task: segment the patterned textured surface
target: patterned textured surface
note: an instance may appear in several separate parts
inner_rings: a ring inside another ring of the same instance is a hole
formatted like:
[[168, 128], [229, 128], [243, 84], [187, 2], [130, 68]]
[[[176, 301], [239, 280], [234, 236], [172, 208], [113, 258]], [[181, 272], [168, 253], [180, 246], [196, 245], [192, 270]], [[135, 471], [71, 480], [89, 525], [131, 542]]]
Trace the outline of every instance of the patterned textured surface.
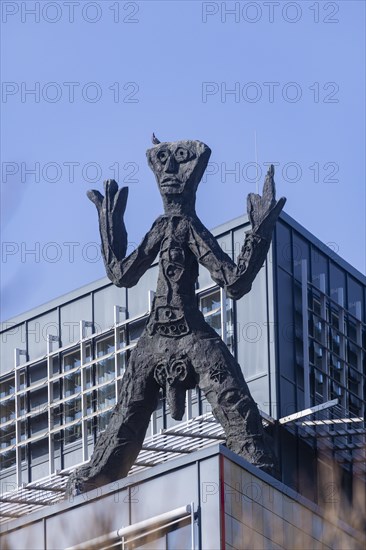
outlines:
[[248, 212], [253, 230], [247, 235], [236, 265], [222, 250], [213, 235], [203, 226], [195, 212], [196, 190], [207, 165], [211, 152], [208, 146], [198, 141], [180, 141], [172, 143], [157, 143], [155, 138], [153, 147], [147, 151], [148, 162], [155, 175], [164, 204], [164, 215], [158, 218], [139, 246], [126, 258], [127, 235], [123, 220], [127, 197], [127, 188], [120, 189], [114, 180], [105, 181], [105, 197], [99, 191], [89, 191], [88, 196], [97, 207], [103, 254], [107, 274], [115, 285], [129, 287], [134, 286], [159, 254], [159, 273], [156, 292], [146, 327], [129, 359], [117, 405], [106, 430], [97, 441], [90, 463], [71, 475], [68, 487], [69, 494], [77, 494], [127, 475], [142, 446], [151, 415], [157, 406], [159, 387], [164, 388], [173, 418], [180, 419], [184, 416], [185, 391], [198, 385], [211, 405], [215, 417], [223, 426], [229, 448], [264, 470], [271, 471], [276, 467], [276, 460], [264, 436], [258, 408], [251, 396], [240, 367], [223, 342], [206, 322], [197, 305], [195, 286], [198, 275], [198, 262], [208, 269], [213, 280], [223, 287], [230, 298], [237, 299], [249, 292], [253, 281], [266, 258], [274, 225], [285, 202], [284, 197], [276, 203], [273, 166], [268, 170], [262, 196], [253, 193], [248, 196]]

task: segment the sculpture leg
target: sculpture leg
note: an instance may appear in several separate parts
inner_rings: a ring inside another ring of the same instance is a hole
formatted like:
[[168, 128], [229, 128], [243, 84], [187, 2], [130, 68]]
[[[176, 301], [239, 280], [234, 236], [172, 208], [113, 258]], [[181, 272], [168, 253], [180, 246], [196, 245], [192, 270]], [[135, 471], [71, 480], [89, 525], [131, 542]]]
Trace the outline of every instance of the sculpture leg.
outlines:
[[266, 440], [258, 408], [251, 395], [242, 373], [240, 367], [221, 339], [216, 338], [202, 339], [195, 344], [191, 357], [201, 357], [199, 362], [193, 361], [194, 368], [199, 377], [199, 386], [204, 393], [212, 408], [213, 414], [223, 427], [226, 435], [228, 448], [258, 467], [273, 474], [276, 464], [276, 460]]
[[142, 446], [152, 413], [157, 408], [159, 388], [153, 377], [153, 369], [154, 365], [152, 357], [140, 350], [143, 346], [138, 346], [133, 350], [123, 378], [122, 386], [118, 401], [106, 430], [98, 437], [90, 462], [77, 470], [70, 476], [67, 489], [67, 495], [79, 494], [126, 476], [137, 457]]

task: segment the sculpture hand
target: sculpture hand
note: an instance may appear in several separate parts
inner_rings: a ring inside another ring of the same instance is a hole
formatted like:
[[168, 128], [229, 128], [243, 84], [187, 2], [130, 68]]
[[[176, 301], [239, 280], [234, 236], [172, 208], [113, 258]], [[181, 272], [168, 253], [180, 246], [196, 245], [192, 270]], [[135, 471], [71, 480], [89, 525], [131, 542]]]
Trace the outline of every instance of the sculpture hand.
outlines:
[[118, 183], [114, 180], [106, 180], [104, 183], [105, 197], [97, 190], [91, 190], [87, 192], [87, 196], [95, 205], [98, 211], [99, 225], [103, 249], [105, 260], [109, 263], [111, 259], [111, 252], [119, 261], [125, 257], [127, 246], [127, 233], [123, 218], [126, 206], [128, 194], [128, 187], [118, 188]]
[[276, 201], [275, 194], [274, 171], [274, 166], [271, 165], [267, 173], [264, 184], [262, 196], [254, 193], [250, 193], [247, 198], [247, 211], [252, 227], [253, 233], [255, 233], [267, 240], [271, 239], [273, 228], [282, 209], [286, 201], [285, 196]]

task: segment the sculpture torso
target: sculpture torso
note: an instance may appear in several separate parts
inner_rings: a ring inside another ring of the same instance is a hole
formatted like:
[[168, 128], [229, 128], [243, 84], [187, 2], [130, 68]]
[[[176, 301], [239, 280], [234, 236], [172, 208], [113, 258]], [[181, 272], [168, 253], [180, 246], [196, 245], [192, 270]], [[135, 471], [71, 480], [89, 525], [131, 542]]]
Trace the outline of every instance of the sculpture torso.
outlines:
[[[161, 241], [159, 263], [159, 273], [156, 293], [149, 321], [147, 327], [150, 334], [158, 334], [168, 337], [179, 337], [189, 333], [198, 320], [202, 319], [197, 306], [197, 301], [195, 293], [195, 285], [198, 275], [198, 262], [189, 247], [190, 221], [188, 217], [179, 215], [164, 216], [166, 222], [164, 234]], [[191, 316], [194, 310], [195, 315]]]

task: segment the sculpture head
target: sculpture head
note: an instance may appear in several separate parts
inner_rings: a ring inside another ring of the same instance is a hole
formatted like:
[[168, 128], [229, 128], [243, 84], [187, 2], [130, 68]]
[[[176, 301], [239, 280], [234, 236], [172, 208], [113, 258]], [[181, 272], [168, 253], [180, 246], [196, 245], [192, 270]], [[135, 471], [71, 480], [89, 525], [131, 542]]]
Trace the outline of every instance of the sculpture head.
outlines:
[[211, 152], [210, 147], [199, 141], [188, 140], [173, 142], [164, 142], [160, 143], [154, 136], [152, 142], [157, 144], [146, 152], [149, 165], [155, 175], [162, 198], [169, 198], [169, 200], [179, 202], [183, 199], [189, 202], [194, 201], [196, 190], [206, 168]]

